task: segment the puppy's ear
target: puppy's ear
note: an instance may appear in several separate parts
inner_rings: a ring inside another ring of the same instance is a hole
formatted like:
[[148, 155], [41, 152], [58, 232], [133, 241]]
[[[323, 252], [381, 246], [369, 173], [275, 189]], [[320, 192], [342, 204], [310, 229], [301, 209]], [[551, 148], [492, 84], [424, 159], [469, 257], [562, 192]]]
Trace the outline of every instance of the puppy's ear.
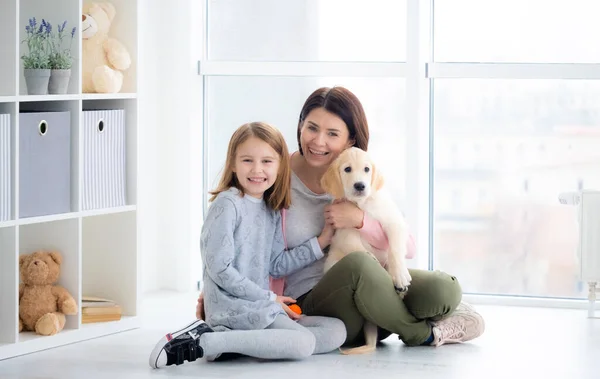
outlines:
[[344, 192], [339, 171], [339, 165], [338, 160], [333, 161], [324, 174], [321, 180], [321, 185], [326, 192], [330, 194], [336, 199], [340, 199], [344, 197]]
[[372, 168], [371, 187], [376, 191], [380, 190], [383, 187], [384, 183], [384, 179], [383, 175], [379, 172], [378, 168], [373, 163]]

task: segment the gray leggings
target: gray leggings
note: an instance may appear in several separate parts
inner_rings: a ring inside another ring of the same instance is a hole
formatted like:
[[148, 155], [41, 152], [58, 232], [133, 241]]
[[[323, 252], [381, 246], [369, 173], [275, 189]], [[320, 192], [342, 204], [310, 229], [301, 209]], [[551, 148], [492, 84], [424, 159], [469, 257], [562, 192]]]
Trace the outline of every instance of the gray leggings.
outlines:
[[316, 316], [304, 316], [297, 322], [284, 315], [279, 315], [271, 325], [262, 330], [234, 330], [205, 333], [200, 336], [200, 344], [208, 360], [212, 360], [224, 353], [236, 353], [258, 358], [269, 359], [301, 359], [306, 358], [313, 354], [327, 353], [340, 347], [346, 339], [346, 331], [345, 326], [341, 320], [335, 318]]

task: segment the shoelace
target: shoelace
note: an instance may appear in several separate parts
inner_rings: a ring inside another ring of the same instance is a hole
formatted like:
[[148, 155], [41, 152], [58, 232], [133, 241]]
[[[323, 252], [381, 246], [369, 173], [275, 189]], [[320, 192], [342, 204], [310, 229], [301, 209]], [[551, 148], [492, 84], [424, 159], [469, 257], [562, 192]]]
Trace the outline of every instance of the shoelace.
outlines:
[[439, 340], [442, 340], [446, 342], [460, 342], [466, 334], [465, 328], [463, 324], [459, 322], [446, 321], [446, 322], [437, 325], [437, 327], [440, 332]]

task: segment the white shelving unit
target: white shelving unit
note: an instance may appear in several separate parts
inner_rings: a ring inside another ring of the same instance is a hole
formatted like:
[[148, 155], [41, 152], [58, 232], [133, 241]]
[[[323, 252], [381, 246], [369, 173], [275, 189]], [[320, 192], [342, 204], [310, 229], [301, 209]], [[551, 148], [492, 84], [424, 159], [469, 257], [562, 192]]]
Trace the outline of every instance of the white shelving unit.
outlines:
[[[137, 81], [138, 47], [138, 0], [110, 0], [118, 11], [109, 35], [120, 40], [127, 48], [132, 58], [132, 66], [128, 69], [122, 90], [115, 94], [90, 94], [81, 92], [81, 17], [83, 5], [87, 0], [0, 0], [0, 110], [0, 114], [11, 114], [11, 219], [0, 222], [0, 360], [20, 355], [131, 329], [139, 327], [140, 271], [138, 248], [137, 177], [138, 165], [137, 133], [138, 113]], [[27, 218], [19, 218], [19, 202], [21, 191], [19, 184], [19, 113], [29, 111], [66, 111], [71, 111], [71, 212]], [[20, 283], [18, 261], [19, 255], [30, 253], [36, 249], [56, 249], [62, 253], [63, 260], [60, 284], [70, 291], [80, 306], [82, 295], [91, 295], [111, 298], [121, 305], [123, 313], [121, 321], [86, 324], [81, 323], [81, 311], [75, 316], [69, 316], [64, 330], [53, 336], [39, 336], [32, 332], [18, 332], [19, 316], [18, 288]], [[83, 151], [82, 112], [97, 109], [124, 109], [126, 116], [126, 205], [108, 209], [82, 210]], [[27, 47], [20, 42], [24, 39], [25, 28], [30, 17], [36, 17], [38, 24], [45, 18], [55, 26], [67, 20], [67, 31], [77, 25], [76, 35], [72, 45], [74, 60], [68, 94], [35, 96], [27, 95], [21, 56]]]

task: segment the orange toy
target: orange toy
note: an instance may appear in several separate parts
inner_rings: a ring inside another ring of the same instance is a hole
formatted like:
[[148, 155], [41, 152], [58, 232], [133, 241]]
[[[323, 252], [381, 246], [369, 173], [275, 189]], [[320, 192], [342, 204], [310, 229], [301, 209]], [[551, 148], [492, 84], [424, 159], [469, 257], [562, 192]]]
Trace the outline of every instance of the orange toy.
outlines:
[[296, 304], [292, 304], [288, 306], [292, 311], [300, 315], [301, 314], [302, 314], [301, 308]]

